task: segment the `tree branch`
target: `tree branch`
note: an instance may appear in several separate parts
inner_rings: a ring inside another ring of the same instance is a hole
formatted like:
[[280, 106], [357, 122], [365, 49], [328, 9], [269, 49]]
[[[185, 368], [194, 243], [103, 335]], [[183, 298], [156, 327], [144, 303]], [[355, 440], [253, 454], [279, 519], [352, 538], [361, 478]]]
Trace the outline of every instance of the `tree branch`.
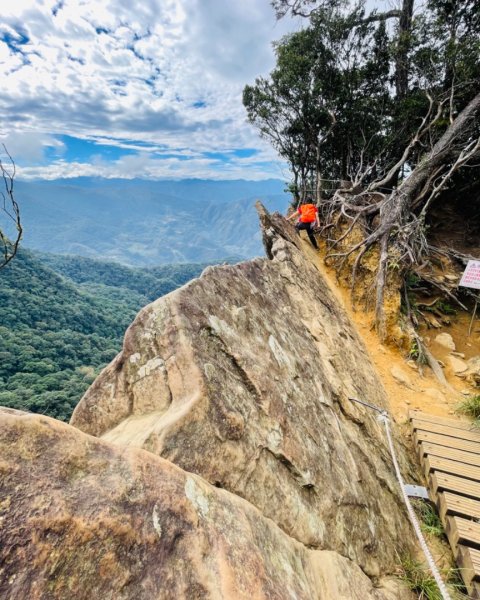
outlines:
[[358, 21], [354, 22], [354, 26], [366, 24], [377, 21], [384, 21], [393, 18], [399, 18], [403, 15], [401, 10], [394, 9], [386, 12], [380, 13], [372, 12], [372, 14], [367, 17], [358, 20]]
[[16, 173], [16, 165], [4, 144], [3, 146], [4, 150], [10, 161], [12, 166], [11, 171], [7, 170], [0, 158], [0, 171], [4, 182], [5, 192], [0, 192], [0, 196], [2, 200], [1, 210], [13, 224], [15, 231], [13, 239], [9, 239], [4, 231], [0, 228], [0, 269], [7, 264], [13, 259], [17, 252], [23, 231], [20, 215], [19, 207], [14, 197], [14, 180]]

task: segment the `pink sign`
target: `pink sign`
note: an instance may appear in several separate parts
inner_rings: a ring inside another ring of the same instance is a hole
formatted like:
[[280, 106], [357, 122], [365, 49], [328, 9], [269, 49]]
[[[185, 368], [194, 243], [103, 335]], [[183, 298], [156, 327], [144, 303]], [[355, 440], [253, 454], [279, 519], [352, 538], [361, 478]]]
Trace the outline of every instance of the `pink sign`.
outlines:
[[461, 279], [459, 285], [460, 286], [478, 289], [480, 289], [480, 261], [469, 260]]

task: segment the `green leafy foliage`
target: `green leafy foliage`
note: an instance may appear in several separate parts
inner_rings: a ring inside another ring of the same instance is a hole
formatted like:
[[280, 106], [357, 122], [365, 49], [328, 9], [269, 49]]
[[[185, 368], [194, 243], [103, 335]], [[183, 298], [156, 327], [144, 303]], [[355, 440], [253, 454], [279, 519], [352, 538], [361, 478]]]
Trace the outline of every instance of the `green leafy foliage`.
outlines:
[[[432, 574], [430, 572], [426, 565], [412, 556], [404, 556], [401, 562], [402, 571], [400, 578], [407, 586], [412, 591], [418, 595], [419, 600], [442, 600], [443, 597]], [[463, 593], [465, 589], [458, 575], [458, 571], [454, 569], [449, 569], [441, 574], [446, 584], [452, 599], [459, 600], [469, 598]]]
[[409, 354], [409, 358], [413, 360], [418, 360], [418, 359], [420, 355], [420, 349], [417, 340], [413, 340], [410, 347]]
[[205, 266], [200, 264], [168, 265], [151, 269], [135, 269], [78, 257], [38, 256], [23, 250], [0, 273], [0, 405], [49, 415], [62, 420], [68, 420], [74, 407], [100, 370], [120, 351], [124, 332], [140, 308], [156, 298], [175, 289], [193, 277], [198, 276]]
[[[348, 170], [355, 170], [364, 159], [362, 152], [366, 139], [372, 155], [381, 151], [387, 143], [384, 138], [391, 121], [392, 101], [389, 95], [389, 42], [384, 22], [377, 26], [354, 27], [354, 23], [362, 16], [357, 8], [347, 16], [334, 10], [319, 11], [311, 18], [310, 26], [283, 39], [276, 45], [277, 65], [268, 78], [257, 78], [254, 86], [245, 86], [243, 100], [249, 119], [290, 164], [294, 173], [298, 172], [301, 180], [306, 172], [319, 168], [328, 178], [339, 179], [344, 178]], [[334, 123], [334, 135], [327, 134]], [[317, 149], [321, 146], [323, 151], [317, 155]]]
[[424, 532], [434, 536], [441, 537], [445, 535], [445, 532], [441, 521], [437, 511], [434, 505], [421, 499], [412, 502], [421, 522], [421, 528]]
[[[290, 11], [308, 17], [302, 30], [285, 37], [276, 44], [277, 64], [269, 77], [260, 77], [244, 88], [243, 101], [249, 120], [290, 164], [296, 186], [310, 185], [317, 175], [332, 182], [352, 178], [354, 174], [365, 173], [364, 182], [383, 180], [387, 190], [403, 179], [405, 172], [391, 169], [398, 162], [430, 106], [429, 97], [436, 105], [443, 102], [443, 108], [432, 122], [429, 135], [433, 141], [438, 139], [450, 125], [450, 118], [458, 114], [477, 93], [480, 62], [480, 9], [476, 0], [428, 0], [419, 11], [415, 2], [403, 2], [399, 13], [391, 20], [379, 18], [380, 9], [371, 10], [364, 2], [342, 1], [336, 2], [271, 0], [280, 18]], [[419, 144], [410, 151], [409, 170], [415, 168], [425, 157], [425, 144]], [[468, 179], [476, 176], [470, 172]]]
[[439, 311], [444, 314], [447, 315], [456, 315], [457, 311], [451, 304], [444, 300], [440, 300], [436, 305]]

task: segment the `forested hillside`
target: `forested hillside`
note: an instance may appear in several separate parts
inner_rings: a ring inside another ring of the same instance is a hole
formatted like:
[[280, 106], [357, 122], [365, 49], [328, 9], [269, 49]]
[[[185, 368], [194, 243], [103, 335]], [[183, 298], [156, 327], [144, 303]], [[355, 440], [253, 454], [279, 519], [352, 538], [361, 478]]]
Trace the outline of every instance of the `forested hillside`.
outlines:
[[137, 270], [113, 264], [78, 258], [47, 255], [38, 256], [28, 251], [21, 251], [15, 259], [0, 271], [0, 405], [43, 413], [64, 420], [68, 419], [75, 405], [101, 368], [107, 364], [120, 349], [124, 332], [140, 308], [159, 296], [171, 291], [199, 274], [205, 266], [200, 264], [170, 265], [158, 268]]
[[120, 294], [125, 291], [132, 299], [134, 294], [138, 294], [142, 305], [170, 292], [193, 278], [197, 277], [206, 264], [196, 263], [188, 263], [165, 265], [148, 268], [132, 268], [115, 263], [99, 261], [78, 256], [60, 255], [45, 253], [35, 253], [41, 260], [43, 264], [48, 266], [57, 273], [78, 284], [85, 290], [97, 290], [105, 287], [103, 293]]

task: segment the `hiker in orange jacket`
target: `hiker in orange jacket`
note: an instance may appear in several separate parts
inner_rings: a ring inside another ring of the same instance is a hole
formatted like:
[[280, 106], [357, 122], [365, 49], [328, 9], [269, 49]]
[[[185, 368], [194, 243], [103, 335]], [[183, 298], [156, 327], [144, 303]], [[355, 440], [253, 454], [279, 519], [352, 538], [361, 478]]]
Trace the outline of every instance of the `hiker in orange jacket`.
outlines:
[[295, 217], [299, 217], [295, 225], [298, 232], [301, 230], [306, 230], [309, 238], [314, 248], [319, 249], [314, 234], [314, 230], [319, 227], [318, 210], [317, 208], [310, 199], [306, 199], [299, 205], [298, 210], [293, 213], [286, 220], [290, 220]]

